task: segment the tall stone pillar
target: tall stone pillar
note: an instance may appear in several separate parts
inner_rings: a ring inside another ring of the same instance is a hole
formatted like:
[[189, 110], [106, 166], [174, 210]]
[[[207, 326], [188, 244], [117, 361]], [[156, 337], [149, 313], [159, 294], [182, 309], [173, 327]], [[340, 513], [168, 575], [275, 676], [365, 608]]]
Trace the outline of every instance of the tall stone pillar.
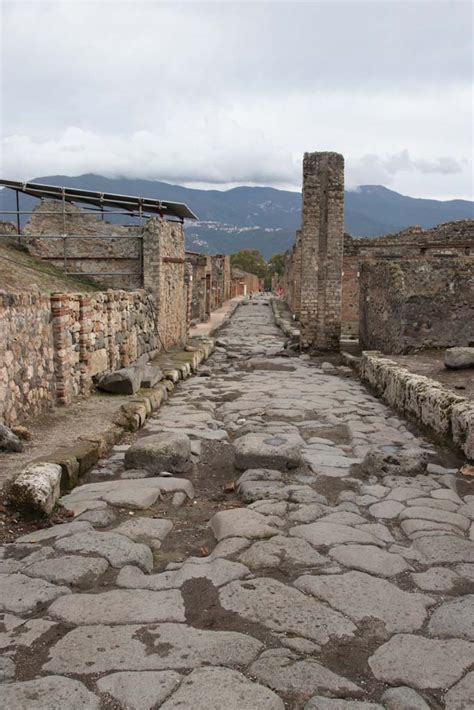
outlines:
[[302, 348], [323, 351], [338, 351], [341, 331], [341, 288], [343, 245], [344, 160], [341, 154], [330, 152], [315, 152], [304, 154], [303, 167], [302, 223], [301, 234], [301, 301], [300, 312], [301, 334], [300, 343]]

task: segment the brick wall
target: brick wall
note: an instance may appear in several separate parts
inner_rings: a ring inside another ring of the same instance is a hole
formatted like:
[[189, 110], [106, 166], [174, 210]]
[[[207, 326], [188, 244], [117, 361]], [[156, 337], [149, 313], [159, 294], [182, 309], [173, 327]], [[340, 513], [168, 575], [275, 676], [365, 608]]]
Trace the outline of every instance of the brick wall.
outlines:
[[360, 338], [363, 349], [379, 350], [385, 353], [403, 353], [413, 349], [438, 347], [465, 346], [474, 343], [474, 260], [469, 257], [438, 258], [415, 260], [367, 260], [360, 265]]
[[301, 334], [301, 346], [322, 351], [339, 350], [341, 326], [341, 280], [343, 245], [344, 164], [343, 156], [336, 153], [306, 153], [303, 162], [302, 226], [301, 231], [301, 301], [300, 312]]

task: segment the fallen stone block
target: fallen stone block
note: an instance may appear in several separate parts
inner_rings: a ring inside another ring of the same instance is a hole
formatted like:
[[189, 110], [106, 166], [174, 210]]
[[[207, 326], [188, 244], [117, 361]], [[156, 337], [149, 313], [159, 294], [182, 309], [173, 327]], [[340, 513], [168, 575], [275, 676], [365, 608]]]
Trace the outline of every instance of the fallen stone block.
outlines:
[[15, 434], [9, 428], [4, 425], [0, 424], [0, 448], [7, 451], [18, 452], [23, 452], [23, 445], [19, 437]]
[[127, 367], [106, 374], [101, 377], [97, 383], [97, 388], [103, 391], [119, 394], [134, 394], [140, 389], [143, 371], [141, 367]]
[[155, 386], [158, 382], [162, 380], [164, 376], [162, 370], [158, 367], [151, 365], [145, 365], [141, 379], [141, 388], [151, 388]]
[[249, 433], [235, 440], [233, 445], [235, 456], [235, 466], [241, 470], [256, 468], [269, 468], [283, 471], [298, 467], [302, 462], [301, 447], [301, 439], [293, 435], [283, 434], [274, 435], [261, 433]]
[[47, 514], [51, 513], [60, 495], [61, 465], [53, 463], [37, 463], [29, 466], [12, 482], [9, 488], [8, 495], [13, 504], [18, 507], [38, 511]]
[[445, 367], [449, 369], [462, 369], [474, 367], [474, 347], [454, 347], [445, 350], [444, 361]]
[[182, 473], [188, 471], [192, 464], [191, 457], [191, 448], [189, 436], [179, 433], [163, 433], [142, 438], [134, 444], [125, 452], [125, 469], [144, 469], [153, 474], [157, 474], [166, 471], [177, 473]]

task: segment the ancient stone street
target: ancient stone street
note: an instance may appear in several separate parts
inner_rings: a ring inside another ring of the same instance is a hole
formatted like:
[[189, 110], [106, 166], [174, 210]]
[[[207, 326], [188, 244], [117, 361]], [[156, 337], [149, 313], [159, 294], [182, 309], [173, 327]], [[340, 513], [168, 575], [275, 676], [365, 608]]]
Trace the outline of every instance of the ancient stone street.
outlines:
[[0, 549], [0, 707], [10, 710], [94, 709], [293, 710], [421, 710], [425, 708], [466, 709], [474, 707], [474, 496], [456, 488], [456, 458], [417, 433], [365, 389], [345, 366], [283, 349], [285, 338], [275, 323], [270, 298], [259, 296], [240, 306], [217, 340], [217, 348], [200, 375], [180, 383], [168, 401], [128, 443], [116, 446], [61, 503], [75, 514], [74, 520], [24, 536]]

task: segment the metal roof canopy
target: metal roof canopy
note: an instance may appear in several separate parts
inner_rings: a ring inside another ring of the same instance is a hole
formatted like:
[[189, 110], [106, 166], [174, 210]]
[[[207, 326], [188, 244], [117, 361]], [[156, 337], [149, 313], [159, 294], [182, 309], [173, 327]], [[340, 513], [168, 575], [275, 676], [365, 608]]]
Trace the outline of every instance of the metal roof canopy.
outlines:
[[198, 218], [185, 204], [143, 197], [122, 195], [113, 193], [99, 192], [75, 188], [54, 186], [30, 182], [25, 182], [0, 179], [0, 185], [34, 197], [85, 203], [103, 208], [112, 207], [123, 209], [129, 212], [135, 212], [143, 214], [158, 214], [165, 218], [174, 217], [181, 220]]

